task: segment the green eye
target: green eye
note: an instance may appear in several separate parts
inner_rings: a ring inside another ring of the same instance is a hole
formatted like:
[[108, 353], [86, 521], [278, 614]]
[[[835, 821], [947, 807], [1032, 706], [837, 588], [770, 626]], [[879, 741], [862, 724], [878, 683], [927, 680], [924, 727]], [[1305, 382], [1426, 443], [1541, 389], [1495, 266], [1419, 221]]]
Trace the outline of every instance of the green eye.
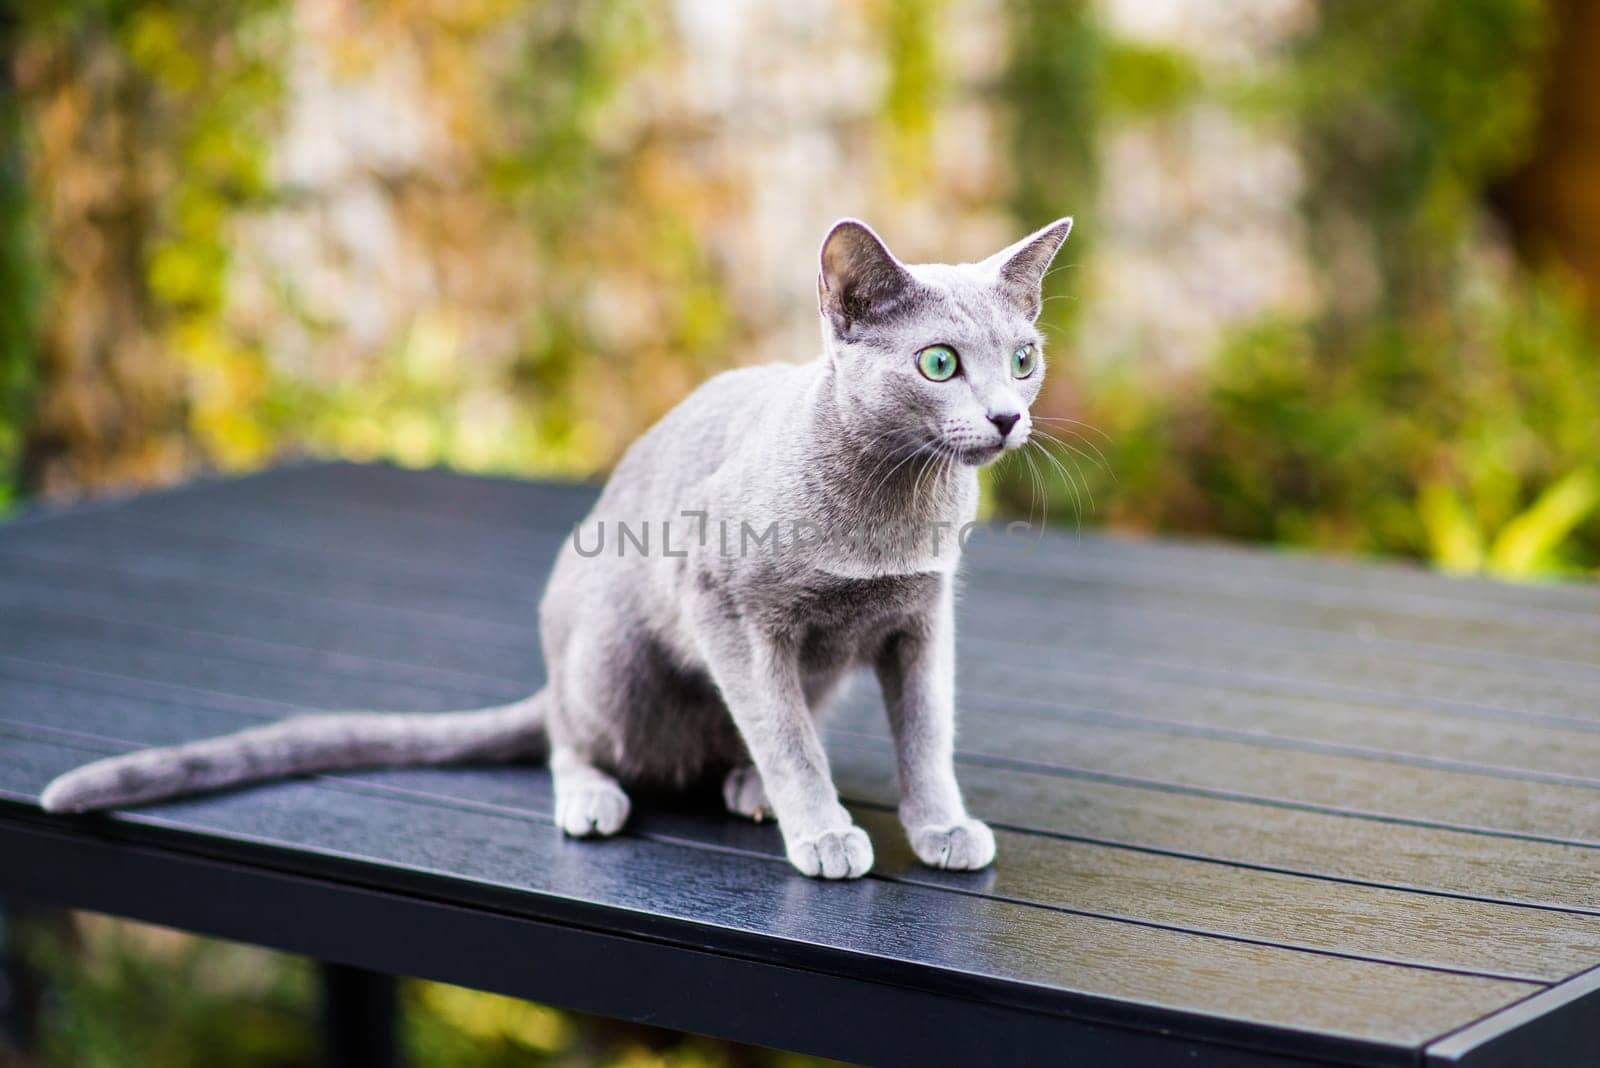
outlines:
[[1031, 342], [1015, 349], [1011, 357], [1011, 367], [1014, 377], [1021, 379], [1029, 377], [1033, 372], [1037, 362], [1037, 347]]
[[956, 352], [947, 345], [937, 344], [923, 349], [918, 355], [918, 368], [925, 377], [934, 382], [943, 382], [954, 376], [958, 369], [958, 358]]

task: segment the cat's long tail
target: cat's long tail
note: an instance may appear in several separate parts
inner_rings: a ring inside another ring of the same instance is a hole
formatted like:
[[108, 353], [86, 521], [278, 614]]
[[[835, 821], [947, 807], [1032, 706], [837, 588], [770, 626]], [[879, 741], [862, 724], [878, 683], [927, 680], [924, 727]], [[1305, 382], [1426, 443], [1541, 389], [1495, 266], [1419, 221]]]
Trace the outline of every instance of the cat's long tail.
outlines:
[[354, 768], [510, 760], [544, 754], [547, 688], [527, 698], [501, 706], [433, 714], [358, 712], [308, 715], [174, 747], [150, 749], [100, 760], [64, 773], [48, 784], [40, 800], [44, 810], [55, 812], [82, 812], [123, 806], [311, 772]]

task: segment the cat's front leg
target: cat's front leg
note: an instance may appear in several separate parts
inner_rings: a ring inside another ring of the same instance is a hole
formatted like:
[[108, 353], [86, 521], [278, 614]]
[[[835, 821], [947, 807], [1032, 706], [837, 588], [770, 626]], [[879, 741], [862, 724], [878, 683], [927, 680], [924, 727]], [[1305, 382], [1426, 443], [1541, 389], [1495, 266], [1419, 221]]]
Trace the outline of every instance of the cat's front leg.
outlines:
[[826, 756], [805, 698], [795, 653], [752, 629], [724, 618], [706, 621], [714, 632], [702, 644], [712, 674], [759, 773], [759, 780], [782, 834], [788, 859], [804, 875], [829, 879], [858, 878], [868, 873], [873, 862], [872, 844], [839, 801]]
[[937, 869], [974, 870], [988, 866], [995, 857], [995, 836], [986, 824], [967, 815], [959, 790], [953, 764], [954, 708], [954, 622], [951, 583], [947, 577], [936, 606], [887, 640], [875, 664], [895, 740], [901, 795], [899, 814], [914, 851], [922, 862]]

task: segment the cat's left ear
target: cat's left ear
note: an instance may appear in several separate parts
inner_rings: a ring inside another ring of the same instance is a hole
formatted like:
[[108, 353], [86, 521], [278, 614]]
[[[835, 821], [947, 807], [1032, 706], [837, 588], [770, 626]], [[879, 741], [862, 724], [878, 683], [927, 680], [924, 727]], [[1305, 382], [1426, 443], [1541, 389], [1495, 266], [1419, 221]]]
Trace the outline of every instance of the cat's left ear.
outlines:
[[985, 263], [996, 271], [998, 289], [1031, 320], [1038, 318], [1041, 307], [1041, 288], [1045, 273], [1072, 229], [1073, 218], [1065, 217], [1046, 226], [990, 257]]
[[826, 236], [821, 248], [818, 282], [819, 309], [837, 334], [847, 337], [856, 323], [889, 313], [916, 285], [908, 272], [871, 228], [859, 220], [846, 218], [836, 223]]

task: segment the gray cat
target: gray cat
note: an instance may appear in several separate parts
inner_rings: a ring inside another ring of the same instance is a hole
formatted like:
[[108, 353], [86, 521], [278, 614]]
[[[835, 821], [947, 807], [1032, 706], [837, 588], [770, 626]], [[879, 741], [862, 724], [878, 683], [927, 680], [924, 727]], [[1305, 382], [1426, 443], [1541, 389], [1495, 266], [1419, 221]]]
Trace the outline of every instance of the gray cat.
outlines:
[[1072, 227], [1064, 218], [975, 265], [903, 265], [861, 221], [836, 223], [822, 245], [818, 284], [824, 353], [810, 364], [756, 367], [718, 374], [676, 407], [626, 452], [592, 511], [559, 555], [539, 610], [548, 684], [535, 695], [507, 706], [437, 715], [365, 713], [308, 715], [228, 736], [102, 760], [60, 776], [46, 788], [41, 803], [50, 811], [87, 811], [311, 771], [370, 766], [510, 760], [549, 753], [558, 826], [574, 837], [614, 835], [629, 817], [623, 782], [681, 787], [708, 774], [721, 775], [727, 809], [753, 819], [775, 816], [791, 863], [808, 877], [859, 878], [873, 865], [872, 844], [839, 801], [815, 721], [850, 668], [870, 664], [880, 680], [896, 745], [903, 822], [918, 858], [933, 867], [970, 870], [992, 863], [995, 837], [963, 805], [954, 773], [954, 585], [961, 529], [976, 513], [978, 467], [1025, 443], [1044, 370], [1037, 320], [1043, 275]]

